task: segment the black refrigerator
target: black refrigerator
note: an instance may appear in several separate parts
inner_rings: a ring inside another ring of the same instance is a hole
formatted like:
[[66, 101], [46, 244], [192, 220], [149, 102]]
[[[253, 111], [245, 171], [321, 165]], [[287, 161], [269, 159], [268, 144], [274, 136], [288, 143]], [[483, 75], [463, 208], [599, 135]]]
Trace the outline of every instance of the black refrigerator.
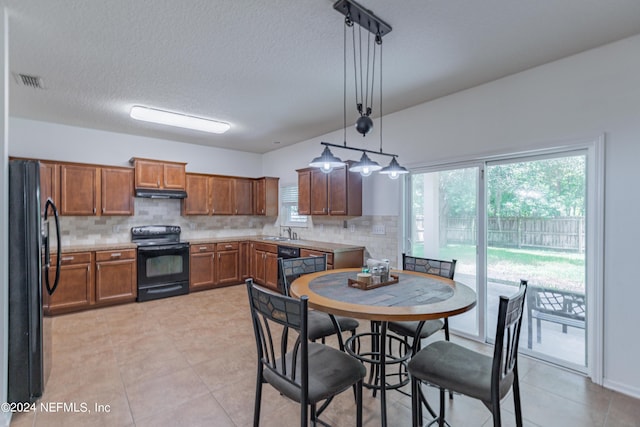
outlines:
[[33, 402], [43, 394], [50, 367], [51, 336], [50, 319], [43, 318], [43, 292], [53, 293], [56, 289], [60, 270], [59, 265], [56, 271], [56, 277], [49, 283], [49, 224], [53, 218], [56, 232], [56, 243], [60, 243], [60, 231], [57, 210], [51, 199], [47, 200], [42, 217], [40, 195], [40, 162], [25, 160], [10, 160], [9, 165], [9, 271], [8, 368], [8, 402]]

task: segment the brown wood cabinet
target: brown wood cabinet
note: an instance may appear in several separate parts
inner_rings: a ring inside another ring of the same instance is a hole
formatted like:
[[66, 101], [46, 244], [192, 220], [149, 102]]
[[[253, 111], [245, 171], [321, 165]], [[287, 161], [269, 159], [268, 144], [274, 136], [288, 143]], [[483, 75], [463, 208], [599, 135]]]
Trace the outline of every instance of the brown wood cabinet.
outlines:
[[[53, 295], [49, 295], [43, 283], [43, 307], [46, 314], [50, 315], [71, 312], [88, 308], [95, 302], [93, 268], [93, 252], [80, 252], [78, 253], [61, 253], [61, 259], [60, 276], [58, 285]], [[57, 253], [51, 256], [51, 268], [49, 272], [50, 282], [52, 284], [55, 277]]]
[[134, 215], [134, 199], [133, 195], [134, 175], [134, 170], [130, 168], [101, 167], [101, 215]]
[[253, 180], [253, 196], [254, 202], [253, 215], [273, 216], [278, 216], [279, 190], [279, 178], [267, 177], [264, 177]]
[[95, 299], [96, 305], [105, 305], [118, 303], [131, 302], [135, 301], [137, 294], [136, 253], [136, 249], [123, 249], [125, 250], [101, 251], [95, 251], [95, 258], [96, 267], [95, 280]]
[[100, 176], [98, 167], [86, 165], [62, 164], [60, 168], [61, 195], [60, 212], [63, 215], [94, 216], [99, 212], [98, 207], [98, 192]]
[[309, 168], [298, 170], [298, 210], [300, 214], [315, 215], [358, 216], [362, 216], [362, 178], [359, 173], [349, 172], [348, 165], [336, 169], [327, 174], [316, 168]]
[[218, 243], [216, 246], [216, 286], [224, 286], [239, 283], [241, 279], [240, 270], [240, 259], [239, 242], [228, 242], [224, 243]]
[[187, 198], [182, 200], [182, 215], [209, 215], [211, 212], [211, 187], [210, 183], [211, 179], [208, 175], [186, 173], [186, 186]]
[[216, 283], [215, 256], [215, 244], [192, 244], [190, 247], [190, 290], [192, 291], [210, 289], [214, 287]]
[[253, 180], [248, 178], [233, 178], [233, 195], [234, 215], [253, 215]]
[[232, 178], [219, 176], [213, 176], [211, 180], [212, 208], [212, 214], [217, 215], [230, 215], [234, 214], [234, 188]]
[[40, 187], [41, 209], [41, 214], [44, 215], [44, 209], [47, 199], [50, 198], [58, 208], [60, 206], [59, 193], [59, 175], [60, 177], [59, 165], [55, 163], [40, 161]]
[[277, 291], [278, 290], [277, 277], [278, 268], [277, 263], [277, 245], [264, 243], [253, 243], [252, 258], [252, 276], [255, 282], [259, 284]]
[[135, 171], [135, 188], [158, 189], [185, 190], [186, 181], [185, 172], [186, 163], [155, 160], [139, 158], [131, 158], [130, 163], [134, 165]]
[[341, 250], [332, 252], [326, 252], [317, 250], [313, 250], [305, 248], [300, 248], [300, 257], [327, 255], [327, 269], [350, 268], [354, 268], [361, 267], [364, 263], [364, 248], [357, 248], [345, 250]]

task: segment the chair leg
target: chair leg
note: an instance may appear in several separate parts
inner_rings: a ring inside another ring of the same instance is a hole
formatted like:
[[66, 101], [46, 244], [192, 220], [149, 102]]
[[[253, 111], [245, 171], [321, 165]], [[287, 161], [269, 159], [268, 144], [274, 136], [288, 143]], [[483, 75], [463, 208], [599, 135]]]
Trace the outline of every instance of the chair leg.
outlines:
[[413, 377], [411, 379], [411, 390], [412, 412], [412, 427], [422, 427], [421, 407], [422, 403], [419, 394], [420, 381]]
[[445, 391], [444, 387], [439, 389], [440, 409], [440, 413], [438, 423], [439, 427], [444, 427], [445, 425]]
[[258, 427], [260, 418], [261, 401], [262, 381], [262, 372], [259, 367], [256, 380], [256, 387], [254, 407], [254, 421], [253, 423], [254, 427]]
[[363, 418], [363, 407], [362, 409], [363, 404], [362, 399], [363, 401], [363, 380], [359, 380], [356, 386], [356, 427], [362, 427]]
[[516, 426], [521, 427], [523, 426], [521, 406], [519, 384], [519, 380], [518, 376], [517, 363], [514, 369], [513, 393], [514, 401], [514, 408], [516, 420]]
[[494, 427], [501, 427], [501, 419], [500, 406], [500, 402], [499, 398], [495, 399], [495, 397], [491, 403], [491, 404], [493, 419], [493, 423]]

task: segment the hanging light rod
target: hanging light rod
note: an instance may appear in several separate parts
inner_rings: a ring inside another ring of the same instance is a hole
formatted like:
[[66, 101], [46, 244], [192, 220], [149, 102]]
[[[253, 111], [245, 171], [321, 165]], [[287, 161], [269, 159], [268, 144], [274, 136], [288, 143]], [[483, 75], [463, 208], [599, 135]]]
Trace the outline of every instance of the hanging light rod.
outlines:
[[364, 152], [380, 155], [392, 157], [398, 157], [398, 155], [396, 154], [386, 153], [381, 151], [377, 151], [366, 149], [361, 148], [351, 147], [345, 144], [343, 145], [336, 144], [325, 142], [321, 142], [322, 145], [327, 146], [338, 148], [351, 150], [355, 151]]
[[379, 35], [381, 37], [387, 34], [392, 30], [391, 26], [379, 18], [371, 11], [365, 8], [352, 0], [339, 0], [333, 5], [334, 9], [359, 24], [359, 26], [367, 30], [375, 35]]

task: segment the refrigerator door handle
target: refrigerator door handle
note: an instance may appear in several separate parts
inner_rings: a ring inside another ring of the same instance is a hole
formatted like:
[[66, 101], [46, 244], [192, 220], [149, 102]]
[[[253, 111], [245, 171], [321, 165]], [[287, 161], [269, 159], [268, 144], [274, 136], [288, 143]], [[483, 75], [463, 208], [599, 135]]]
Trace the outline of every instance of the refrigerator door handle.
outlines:
[[56, 264], [56, 272], [53, 286], [50, 285], [49, 273], [50, 265], [50, 246], [49, 238], [48, 235], [44, 241], [45, 245], [45, 280], [47, 291], [51, 296], [55, 291], [59, 282], [61, 262], [60, 241], [60, 232], [58, 211], [52, 199], [48, 198], [45, 205], [44, 214], [44, 220], [47, 221], [49, 206], [52, 209], [54, 216], [56, 232], [57, 251]]

